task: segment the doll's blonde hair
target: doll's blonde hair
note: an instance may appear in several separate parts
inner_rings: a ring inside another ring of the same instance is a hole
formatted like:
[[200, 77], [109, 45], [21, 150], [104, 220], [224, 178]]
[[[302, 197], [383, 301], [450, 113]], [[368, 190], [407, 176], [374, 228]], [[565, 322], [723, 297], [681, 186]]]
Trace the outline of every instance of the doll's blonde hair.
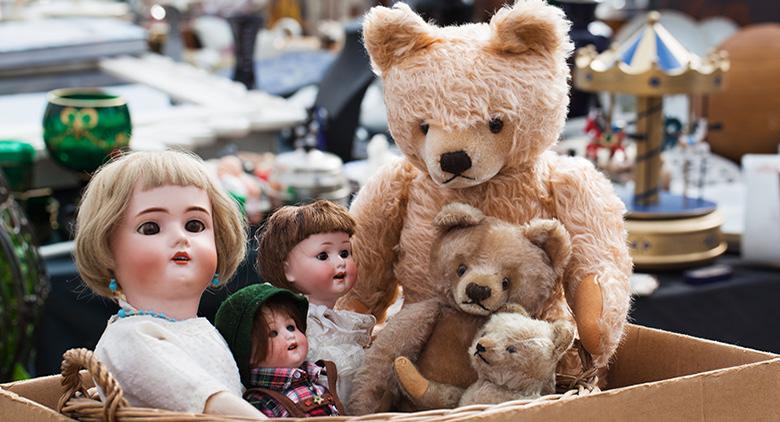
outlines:
[[108, 297], [114, 297], [108, 287], [114, 266], [114, 260], [110, 248], [110, 239], [116, 227], [125, 215], [132, 193], [137, 185], [144, 191], [168, 185], [183, 186], [193, 186], [206, 192], [211, 202], [213, 224], [218, 262], [217, 267], [220, 283], [230, 280], [246, 253], [246, 224], [235, 202], [221, 188], [200, 158], [188, 152], [168, 150], [151, 152], [132, 152], [124, 154], [104, 165], [95, 173], [83, 194], [77, 216], [75, 242], [75, 261], [82, 280], [94, 293]]
[[282, 207], [269, 217], [265, 225], [257, 231], [256, 236], [258, 243], [257, 269], [264, 280], [277, 287], [284, 288], [300, 293], [294, 284], [289, 282], [285, 275], [284, 264], [290, 251], [299, 243], [312, 235], [323, 233], [340, 232], [346, 233], [351, 237], [354, 233], [356, 223], [346, 208], [330, 201], [319, 200], [306, 205]]

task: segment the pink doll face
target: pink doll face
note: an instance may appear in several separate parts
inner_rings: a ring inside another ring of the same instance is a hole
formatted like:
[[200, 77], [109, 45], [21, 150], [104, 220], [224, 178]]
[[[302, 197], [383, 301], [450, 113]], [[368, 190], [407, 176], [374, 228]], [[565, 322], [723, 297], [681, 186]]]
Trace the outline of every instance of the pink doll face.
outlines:
[[295, 286], [298, 290], [307, 295], [311, 303], [322, 304], [332, 308], [337, 299], [348, 292], [353, 286], [357, 278], [357, 268], [352, 255], [350, 239], [349, 234], [342, 232], [313, 234], [296, 245], [290, 252], [285, 263], [285, 273], [287, 280]]
[[294, 319], [289, 315], [283, 312], [275, 312], [263, 309], [262, 313], [268, 325], [268, 345], [265, 358], [257, 364], [257, 366], [267, 368], [298, 368], [304, 361], [308, 352], [308, 342], [304, 333], [300, 331]]
[[145, 191], [136, 187], [130, 200], [126, 213], [111, 237], [110, 246], [115, 263], [114, 275], [129, 303], [137, 308], [175, 314], [181, 304], [197, 301], [212, 279], [217, 267], [217, 258], [210, 200], [206, 191], [195, 187], [167, 185]]

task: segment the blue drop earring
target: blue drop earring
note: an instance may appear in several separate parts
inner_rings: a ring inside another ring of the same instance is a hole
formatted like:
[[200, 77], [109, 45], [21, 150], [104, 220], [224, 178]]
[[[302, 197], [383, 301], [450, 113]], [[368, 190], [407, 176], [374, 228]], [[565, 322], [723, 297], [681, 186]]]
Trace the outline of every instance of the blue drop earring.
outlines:
[[219, 278], [219, 274], [217, 273], [216, 272], [214, 276], [212, 279], [211, 283], [213, 287], [217, 287], [218, 286], [220, 282], [218, 276]]
[[111, 278], [110, 281], [109, 286], [108, 284], [109, 289], [112, 293], [116, 293], [118, 289], [118, 286], [117, 282], [115, 278]]

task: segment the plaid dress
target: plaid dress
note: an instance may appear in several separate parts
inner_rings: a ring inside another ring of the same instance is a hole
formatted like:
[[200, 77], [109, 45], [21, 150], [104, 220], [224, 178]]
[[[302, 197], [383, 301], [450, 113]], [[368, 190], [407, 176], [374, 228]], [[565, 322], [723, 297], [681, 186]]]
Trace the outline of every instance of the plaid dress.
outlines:
[[330, 395], [327, 388], [320, 381], [320, 375], [327, 376], [324, 368], [316, 364], [306, 361], [298, 368], [254, 368], [250, 370], [249, 382], [244, 398], [269, 418], [290, 417], [291, 415], [281, 403], [267, 394], [253, 389], [262, 388], [278, 392], [284, 395], [295, 403], [305, 405], [306, 408], [313, 407], [306, 412], [306, 416], [338, 416], [339, 412], [334, 404], [324, 398]]

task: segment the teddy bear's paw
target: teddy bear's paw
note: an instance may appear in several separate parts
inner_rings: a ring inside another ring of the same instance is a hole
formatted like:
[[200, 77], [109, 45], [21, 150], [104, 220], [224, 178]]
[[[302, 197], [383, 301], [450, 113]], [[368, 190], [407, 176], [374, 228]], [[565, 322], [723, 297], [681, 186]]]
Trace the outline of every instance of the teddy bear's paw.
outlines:
[[394, 371], [398, 380], [399, 384], [404, 392], [413, 400], [419, 400], [424, 396], [430, 385], [429, 381], [421, 375], [414, 364], [407, 358], [402, 356], [396, 358], [394, 362]]

